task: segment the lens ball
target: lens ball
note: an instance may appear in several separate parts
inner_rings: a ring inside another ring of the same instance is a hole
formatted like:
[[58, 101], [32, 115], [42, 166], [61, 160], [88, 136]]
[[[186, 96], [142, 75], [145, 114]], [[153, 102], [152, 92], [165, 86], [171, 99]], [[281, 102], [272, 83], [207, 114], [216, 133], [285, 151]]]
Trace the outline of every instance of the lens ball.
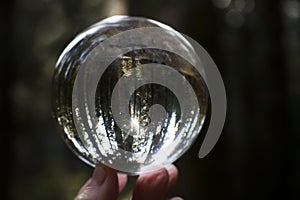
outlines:
[[65, 49], [58, 59], [53, 77], [53, 112], [65, 142], [78, 157], [89, 165], [94, 166], [100, 163], [129, 174], [139, 174], [157, 169], [168, 165], [172, 163], [188, 150], [202, 129], [210, 106], [209, 93], [203, 77], [196, 66], [201, 66], [199, 59], [192, 46], [181, 34], [165, 24], [149, 19], [140, 17], [114, 16], [103, 20], [93, 25], [78, 35]]

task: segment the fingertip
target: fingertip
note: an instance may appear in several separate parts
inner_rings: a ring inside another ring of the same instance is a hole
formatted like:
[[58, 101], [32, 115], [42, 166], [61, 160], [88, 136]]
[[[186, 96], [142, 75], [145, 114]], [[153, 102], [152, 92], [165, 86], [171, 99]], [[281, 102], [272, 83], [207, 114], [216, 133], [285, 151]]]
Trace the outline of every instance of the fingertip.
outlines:
[[169, 175], [168, 187], [167, 187], [168, 189], [168, 193], [176, 183], [178, 179], [178, 170], [176, 166], [172, 164], [173, 165], [170, 165], [167, 167], [166, 168]]
[[102, 185], [107, 176], [108, 171], [109, 169], [103, 165], [100, 165], [100, 164], [95, 167], [92, 177], [92, 180], [96, 182], [98, 185]]
[[94, 170], [93, 174], [91, 178], [82, 188], [79, 192], [75, 199], [78, 200], [85, 200], [100, 199], [113, 200], [117, 199], [118, 193], [118, 181], [117, 174], [114, 170], [107, 167], [103, 165], [97, 165]]
[[175, 179], [173, 180], [177, 180], [178, 176], [178, 170], [176, 166], [172, 164], [170, 165], [166, 168], [168, 172], [170, 178]]
[[185, 200], [183, 198], [179, 197], [174, 197], [169, 200]]
[[141, 199], [146, 200], [150, 200], [157, 199], [155, 200], [165, 199], [166, 189], [167, 186], [169, 181], [169, 176], [168, 172], [166, 168], [162, 168], [158, 170], [157, 171], [141, 175], [138, 179], [133, 193], [133, 200], [137, 200]]

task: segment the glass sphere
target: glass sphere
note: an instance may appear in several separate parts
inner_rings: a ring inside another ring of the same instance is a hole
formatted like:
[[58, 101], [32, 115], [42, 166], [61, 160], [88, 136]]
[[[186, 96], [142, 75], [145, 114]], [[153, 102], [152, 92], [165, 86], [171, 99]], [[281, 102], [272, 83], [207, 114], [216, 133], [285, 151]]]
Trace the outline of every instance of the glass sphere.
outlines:
[[53, 113], [62, 133], [63, 139], [73, 152], [82, 160], [92, 166], [101, 163], [122, 172], [130, 174], [138, 174], [154, 170], [170, 164], [180, 157], [192, 144], [201, 130], [208, 111], [209, 103], [209, 94], [204, 79], [194, 65], [198, 57], [190, 43], [176, 31], [168, 26], [150, 19], [138, 17], [114, 16], [101, 21], [82, 32], [69, 44], [58, 59], [53, 78]]

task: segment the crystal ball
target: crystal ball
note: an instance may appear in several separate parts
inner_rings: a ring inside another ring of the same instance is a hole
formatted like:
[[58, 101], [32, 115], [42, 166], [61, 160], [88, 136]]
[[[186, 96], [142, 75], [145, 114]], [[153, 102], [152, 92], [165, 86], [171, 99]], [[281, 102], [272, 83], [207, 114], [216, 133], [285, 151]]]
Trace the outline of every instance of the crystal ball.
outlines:
[[203, 77], [195, 67], [198, 57], [190, 43], [179, 33], [172, 28], [155, 20], [139, 17], [115, 16], [103, 20], [91, 26], [74, 38], [61, 54], [57, 62], [53, 77], [53, 113], [62, 134], [63, 139], [68, 146], [78, 157], [89, 165], [94, 166], [100, 163], [125, 173], [134, 175], [155, 170], [168, 165], [175, 161], [188, 150], [202, 129], [210, 106], [209, 93]]

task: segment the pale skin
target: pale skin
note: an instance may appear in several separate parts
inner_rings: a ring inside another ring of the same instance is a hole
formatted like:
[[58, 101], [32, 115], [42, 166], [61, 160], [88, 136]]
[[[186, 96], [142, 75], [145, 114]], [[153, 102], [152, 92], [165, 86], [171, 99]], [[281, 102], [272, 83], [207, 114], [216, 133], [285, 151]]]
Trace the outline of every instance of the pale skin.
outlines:
[[[127, 181], [127, 175], [119, 173], [112, 169], [99, 164], [95, 169], [91, 178], [83, 185], [78, 194], [75, 198], [75, 200], [117, 200], [120, 192], [125, 188]], [[157, 171], [141, 175], [138, 178], [132, 195], [131, 200], [167, 200], [171, 190], [174, 186], [177, 180], [178, 176], [178, 170], [174, 165], [170, 165], [169, 167], [158, 170]], [[174, 197], [170, 200], [182, 200], [182, 198], [178, 197]]]

